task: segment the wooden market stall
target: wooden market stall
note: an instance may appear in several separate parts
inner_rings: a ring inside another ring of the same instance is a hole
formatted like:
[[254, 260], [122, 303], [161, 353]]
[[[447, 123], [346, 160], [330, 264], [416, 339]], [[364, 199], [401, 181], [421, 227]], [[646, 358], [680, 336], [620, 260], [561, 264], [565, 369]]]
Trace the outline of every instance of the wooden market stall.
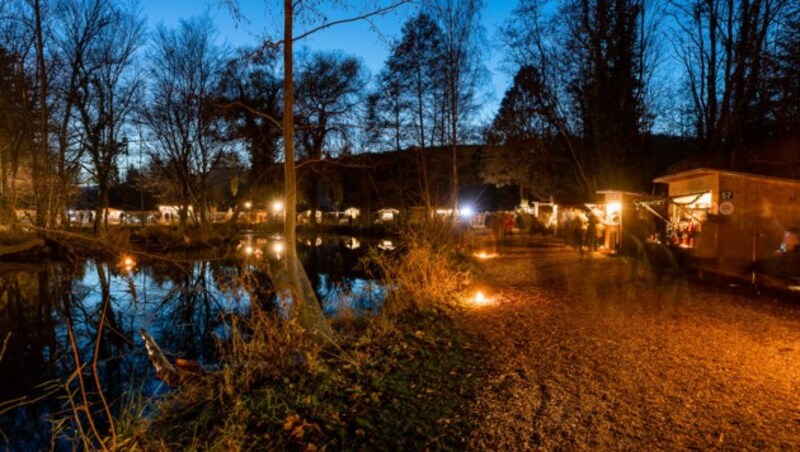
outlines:
[[621, 251], [624, 242], [623, 237], [633, 235], [642, 243], [650, 232], [650, 214], [642, 211], [637, 207], [636, 202], [642, 200], [652, 198], [648, 195], [614, 190], [602, 190], [593, 195], [557, 195], [553, 197], [554, 212], [557, 212], [559, 230], [566, 230], [570, 228], [570, 222], [577, 217], [584, 221], [595, 221], [598, 238], [599, 249], [605, 252], [615, 254]]
[[787, 179], [714, 169], [702, 168], [656, 178], [653, 182], [667, 184], [669, 188], [668, 222], [666, 239], [669, 244], [685, 250], [696, 262], [697, 266], [704, 266], [721, 273], [733, 275], [747, 274], [757, 260], [770, 258], [780, 246], [786, 232], [800, 226], [800, 180]]

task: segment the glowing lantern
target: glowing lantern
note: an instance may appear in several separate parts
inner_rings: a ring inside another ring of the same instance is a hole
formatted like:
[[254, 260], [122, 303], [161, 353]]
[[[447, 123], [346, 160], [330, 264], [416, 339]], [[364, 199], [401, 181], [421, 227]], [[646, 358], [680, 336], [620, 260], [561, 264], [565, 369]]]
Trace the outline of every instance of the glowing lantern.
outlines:
[[484, 295], [481, 291], [478, 291], [475, 296], [473, 300], [475, 304], [481, 305], [485, 304], [489, 302], [489, 299], [486, 297]]
[[496, 253], [488, 253], [485, 251], [481, 251], [474, 254], [472, 255], [482, 260], [489, 259], [490, 259], [494, 258], [498, 256]]

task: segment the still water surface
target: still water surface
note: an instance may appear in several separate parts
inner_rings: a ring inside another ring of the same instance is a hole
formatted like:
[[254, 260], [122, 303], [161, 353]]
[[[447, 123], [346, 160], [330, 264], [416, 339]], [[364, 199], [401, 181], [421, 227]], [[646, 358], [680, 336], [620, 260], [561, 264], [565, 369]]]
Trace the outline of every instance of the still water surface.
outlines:
[[[124, 257], [111, 262], [95, 260], [41, 264], [0, 264], [0, 342], [11, 332], [5, 354], [0, 363], [0, 449], [21, 450], [49, 449], [52, 437], [52, 419], [68, 414], [65, 383], [76, 367], [69, 331], [71, 326], [82, 362], [92, 360], [99, 321], [105, 299], [109, 300], [103, 337], [99, 351], [99, 372], [106, 397], [118, 408], [138, 397], [151, 398], [168, 390], [154, 377], [137, 330], [146, 329], [168, 355], [194, 360], [212, 366], [217, 358], [217, 341], [227, 335], [228, 320], [231, 314], [247, 314], [253, 302], [275, 310], [275, 298], [262, 260], [280, 258], [283, 244], [281, 238], [246, 234], [224, 257], [180, 262], [125, 262]], [[383, 286], [358, 269], [358, 262], [370, 246], [386, 250], [387, 240], [372, 241], [353, 237], [302, 237], [298, 243], [299, 255], [327, 315], [363, 315], [377, 310], [386, 294]], [[27, 404], [4, 413], [13, 400]]]

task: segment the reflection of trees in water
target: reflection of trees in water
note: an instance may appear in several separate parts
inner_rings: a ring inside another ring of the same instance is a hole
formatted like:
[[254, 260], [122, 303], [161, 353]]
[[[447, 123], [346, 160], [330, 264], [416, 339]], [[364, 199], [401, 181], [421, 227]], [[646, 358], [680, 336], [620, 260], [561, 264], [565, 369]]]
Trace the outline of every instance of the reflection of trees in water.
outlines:
[[[58, 300], [58, 280], [53, 269], [45, 265], [16, 265], [0, 264], [0, 331], [13, 333], [0, 366], [0, 402], [29, 395], [34, 385], [55, 378], [56, 363], [63, 351], [63, 347], [57, 342], [55, 328], [57, 320], [54, 316], [53, 302]], [[29, 443], [47, 444], [49, 434], [46, 428], [40, 429], [46, 416], [60, 407], [56, 400], [47, 400], [42, 403], [25, 406], [8, 415], [0, 416], [0, 429], [10, 434], [10, 447], [22, 449]], [[0, 440], [0, 445], [4, 445], [4, 441]]]
[[[310, 241], [307, 245], [298, 247], [298, 254], [308, 274], [311, 283], [316, 292], [321, 303], [325, 303], [326, 296], [338, 288], [346, 284], [345, 278], [344, 265], [342, 254], [337, 242], [330, 240], [325, 240], [319, 241], [316, 239]], [[324, 273], [325, 277], [321, 277]]]
[[373, 290], [370, 282], [366, 280], [360, 262], [365, 250], [351, 250], [345, 244], [346, 237], [333, 236], [320, 240], [310, 240], [298, 246], [298, 253], [308, 273], [312, 284], [327, 314], [333, 314], [342, 308], [342, 302], [346, 302], [349, 307], [361, 312], [372, 310], [382, 299], [378, 291]]
[[211, 333], [221, 320], [214, 314], [224, 310], [215, 294], [209, 289], [209, 274], [207, 261], [181, 268], [179, 275], [172, 280], [172, 287], [162, 299], [158, 310], [159, 318], [164, 320], [160, 323], [161, 332], [155, 336], [160, 345], [166, 350], [190, 359], [205, 361], [214, 358], [214, 341]]
[[[11, 331], [13, 335], [4, 359], [0, 364], [0, 402], [23, 396], [33, 399], [44, 392], [36, 386], [44, 382], [66, 378], [75, 368], [66, 327], [67, 320], [73, 328], [82, 364], [91, 363], [95, 350], [95, 340], [104, 306], [106, 310], [102, 339], [98, 348], [98, 372], [104, 393], [116, 412], [131, 394], [142, 390], [148, 396], [161, 385], [153, 384], [151, 369], [136, 333], [139, 327], [146, 327], [165, 350], [174, 354], [204, 361], [214, 360], [216, 349], [213, 332], [225, 322], [224, 312], [246, 308], [237, 295], [220, 295], [219, 287], [227, 291], [235, 285], [237, 269], [221, 263], [200, 262], [186, 265], [163, 265], [143, 268], [135, 274], [128, 274], [107, 263], [86, 262], [74, 269], [59, 265], [28, 267], [23, 270], [5, 271], [0, 267], [0, 331]], [[51, 425], [48, 416], [54, 413], [64, 414], [64, 391], [57, 395], [15, 410], [0, 418], [0, 428], [14, 439], [13, 449], [45, 449], [49, 447]], [[84, 373], [91, 402], [99, 401], [88, 364]], [[0, 449], [5, 446], [0, 437]]]
[[[36, 385], [70, 375], [75, 369], [66, 327], [67, 319], [73, 327], [82, 363], [91, 363], [95, 350], [94, 343], [104, 305], [107, 309], [98, 355], [98, 371], [105, 395], [116, 412], [131, 394], [141, 392], [147, 396], [164, 389], [154, 379], [137, 331], [145, 327], [167, 353], [208, 363], [215, 361], [217, 350], [215, 333], [225, 336], [230, 311], [246, 314], [252, 299], [267, 309], [275, 309], [275, 294], [265, 261], [214, 260], [180, 264], [163, 261], [143, 262], [132, 272], [127, 272], [112, 263], [89, 261], [78, 264], [20, 265], [0, 265], [0, 332], [11, 331], [13, 335], [4, 358], [0, 363], [0, 402], [21, 396], [35, 397], [44, 391]], [[350, 292], [361, 276], [355, 269], [361, 253], [346, 248], [340, 240], [328, 240], [299, 247], [301, 258], [320, 299]], [[51, 437], [49, 415], [56, 413], [64, 417], [64, 397], [51, 397], [0, 416], [0, 427], [12, 440], [11, 449], [48, 449]], [[91, 400], [97, 401], [97, 393], [88, 367], [85, 373]], [[0, 450], [6, 445], [0, 436]]]

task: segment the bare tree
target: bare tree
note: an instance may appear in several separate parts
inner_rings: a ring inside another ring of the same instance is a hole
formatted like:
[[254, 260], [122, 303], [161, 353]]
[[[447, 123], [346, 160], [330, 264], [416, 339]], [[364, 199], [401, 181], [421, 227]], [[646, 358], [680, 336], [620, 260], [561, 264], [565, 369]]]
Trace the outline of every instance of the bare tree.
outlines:
[[169, 29], [162, 25], [156, 29], [151, 57], [149, 97], [146, 107], [141, 111], [141, 117], [153, 138], [160, 146], [160, 152], [153, 153], [152, 158], [168, 180], [174, 187], [178, 197], [180, 224], [182, 229], [187, 228], [191, 206], [204, 234], [212, 226], [208, 214], [207, 192], [209, 175], [215, 156], [219, 149], [215, 128], [217, 124], [210, 98], [217, 84], [218, 71], [223, 65], [222, 49], [215, 44], [215, 30], [209, 17], [203, 16], [182, 21], [176, 29]]
[[651, 126], [651, 117], [647, 108], [648, 82], [652, 73], [652, 38], [659, 22], [650, 18], [659, 15], [658, 9], [649, 10], [643, 0], [566, 0], [545, 15], [539, 2], [522, 1], [512, 18], [502, 30], [511, 61], [519, 67], [526, 65], [532, 66], [537, 79], [535, 96], [538, 114], [556, 130], [575, 165], [579, 179], [587, 192], [594, 192], [598, 187], [635, 188], [640, 177], [644, 153], [643, 138]]
[[35, 123], [35, 112], [29, 108], [30, 90], [32, 84], [30, 80], [31, 75], [19, 54], [12, 49], [0, 48], [0, 220], [4, 225], [15, 224], [17, 202], [19, 194], [18, 185], [19, 176], [27, 170], [31, 149], [32, 140], [30, 138], [32, 130], [31, 124]]
[[38, 85], [39, 131], [38, 142], [34, 140], [34, 134], [29, 135], [33, 143], [31, 161], [37, 224], [47, 226], [50, 217], [46, 194], [50, 192], [50, 181], [49, 122], [48, 102], [49, 82], [44, 43], [43, 10], [40, 0], [34, 0], [32, 6], [34, 17], [34, 31], [33, 36], [35, 44], [36, 65]]
[[123, 129], [140, 96], [141, 79], [132, 66], [135, 53], [143, 42], [145, 28], [144, 23], [135, 10], [108, 5], [103, 11], [105, 24], [89, 47], [79, 78], [80, 83], [75, 92], [75, 101], [79, 114], [81, 148], [88, 154], [87, 170], [98, 187], [94, 228], [95, 234], [107, 226], [108, 194], [113, 175], [117, 172], [117, 159], [126, 149], [127, 144]]
[[771, 66], [772, 72], [771, 88], [775, 91], [776, 102], [775, 127], [778, 134], [791, 134], [800, 131], [800, 5], [795, 4], [794, 8], [789, 8], [786, 15], [777, 38], [778, 47], [777, 56]]
[[[285, 222], [284, 231], [286, 246], [285, 267], [289, 286], [293, 296], [293, 314], [312, 335], [332, 340], [332, 330], [324, 316], [306, 275], [297, 257], [296, 240], [296, 212], [297, 196], [294, 112], [295, 97], [294, 86], [294, 43], [319, 31], [340, 24], [366, 20], [377, 15], [384, 14], [409, 1], [397, 0], [388, 3], [376, 2], [358, 2], [354, 5], [344, 1], [331, 5], [319, 0], [284, 0], [282, 4], [283, 26], [283, 39], [278, 42], [265, 42], [266, 48], [282, 44], [284, 73], [283, 86], [283, 97], [284, 103], [282, 125], [284, 152], [285, 208]], [[321, 6], [335, 6], [352, 13], [352, 15], [337, 19], [329, 20], [327, 14], [322, 11]], [[307, 28], [295, 34], [294, 26], [296, 17]], [[228, 5], [235, 14], [238, 10], [235, 0], [228, 0]]]
[[696, 0], [687, 2], [672, 2], [677, 29], [674, 45], [685, 70], [686, 81], [692, 101], [696, 136], [703, 149], [710, 153], [715, 164], [726, 167], [736, 167], [735, 149], [765, 137], [769, 97], [766, 90], [767, 66], [776, 49], [777, 28], [781, 23], [780, 19], [792, 2], [788, 0]]
[[54, 4], [50, 29], [51, 45], [52, 82], [50, 86], [51, 110], [56, 146], [54, 157], [55, 172], [49, 196], [50, 224], [55, 224], [58, 219], [66, 221], [65, 205], [68, 193], [77, 180], [83, 149], [79, 144], [80, 131], [76, 129], [77, 103], [81, 86], [102, 64], [89, 61], [89, 52], [97, 43], [112, 18], [109, 12], [111, 8], [107, 0], [57, 0]]
[[481, 83], [487, 74], [482, 59], [483, 30], [480, 22], [483, 5], [482, 0], [437, 0], [428, 5], [430, 15], [436, 19], [441, 30], [441, 42], [437, 80], [443, 95], [442, 131], [451, 152], [451, 204], [454, 219], [457, 214], [459, 206], [458, 157], [458, 147], [467, 135], [471, 117], [477, 111], [477, 97]]

